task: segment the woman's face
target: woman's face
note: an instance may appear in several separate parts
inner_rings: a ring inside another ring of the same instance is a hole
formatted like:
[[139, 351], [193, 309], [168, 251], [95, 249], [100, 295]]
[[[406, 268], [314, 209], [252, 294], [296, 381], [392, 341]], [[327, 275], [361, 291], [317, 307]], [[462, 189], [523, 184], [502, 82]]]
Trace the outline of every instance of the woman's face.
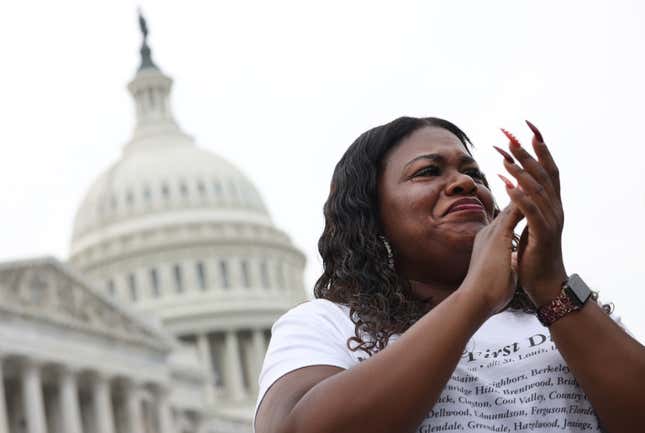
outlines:
[[384, 158], [379, 179], [379, 210], [384, 233], [394, 249], [396, 270], [409, 279], [428, 282], [434, 279], [455, 280], [463, 279], [469, 263], [474, 238], [478, 231], [490, 222], [493, 216], [494, 202], [491, 192], [483, 183], [483, 176], [477, 165], [458, 138], [448, 130], [437, 127], [422, 127], [389, 151]]

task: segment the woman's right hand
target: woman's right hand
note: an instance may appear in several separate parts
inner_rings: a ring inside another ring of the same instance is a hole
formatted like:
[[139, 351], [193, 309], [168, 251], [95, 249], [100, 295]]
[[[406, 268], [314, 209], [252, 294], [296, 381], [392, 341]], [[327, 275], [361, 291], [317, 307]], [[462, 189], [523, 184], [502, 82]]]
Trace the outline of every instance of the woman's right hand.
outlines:
[[481, 299], [488, 315], [492, 315], [502, 310], [512, 299], [517, 283], [517, 276], [512, 265], [512, 244], [514, 233], [514, 228], [524, 216], [512, 202], [497, 215], [495, 219], [478, 233], [475, 238], [469, 266], [467, 274], [459, 290], [466, 291], [477, 295], [477, 299]]

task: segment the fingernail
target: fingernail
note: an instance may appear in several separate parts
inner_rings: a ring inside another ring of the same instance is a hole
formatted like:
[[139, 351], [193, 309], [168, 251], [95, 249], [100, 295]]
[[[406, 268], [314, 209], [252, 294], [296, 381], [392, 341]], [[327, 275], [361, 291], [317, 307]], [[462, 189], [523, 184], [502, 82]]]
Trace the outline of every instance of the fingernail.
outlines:
[[544, 141], [542, 135], [536, 126], [531, 123], [530, 121], [526, 120], [525, 121], [528, 126], [534, 134], [536, 138], [537, 138], [539, 142], [544, 143]]
[[502, 128], [500, 128], [501, 130], [510, 141], [511, 146], [516, 147], [521, 147], [521, 145], [517, 138], [512, 134], [506, 130]]
[[500, 177], [500, 178], [505, 184], [508, 189], [514, 189], [514, 185], [513, 184], [509, 179], [504, 176], [500, 174], [497, 175]]
[[498, 147], [493, 145], [494, 149], [498, 151], [504, 158], [506, 161], [512, 164], [514, 163], [514, 161], [510, 154], [509, 154], [505, 151], [502, 149]]

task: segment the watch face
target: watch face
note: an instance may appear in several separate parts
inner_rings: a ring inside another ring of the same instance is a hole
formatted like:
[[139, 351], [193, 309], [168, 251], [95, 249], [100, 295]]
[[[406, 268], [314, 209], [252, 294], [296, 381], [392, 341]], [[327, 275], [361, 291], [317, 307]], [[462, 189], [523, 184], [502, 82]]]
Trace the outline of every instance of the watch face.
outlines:
[[580, 304], [584, 304], [592, 293], [590, 289], [579, 276], [578, 274], [572, 274], [569, 278], [567, 282], [567, 286], [577, 299]]

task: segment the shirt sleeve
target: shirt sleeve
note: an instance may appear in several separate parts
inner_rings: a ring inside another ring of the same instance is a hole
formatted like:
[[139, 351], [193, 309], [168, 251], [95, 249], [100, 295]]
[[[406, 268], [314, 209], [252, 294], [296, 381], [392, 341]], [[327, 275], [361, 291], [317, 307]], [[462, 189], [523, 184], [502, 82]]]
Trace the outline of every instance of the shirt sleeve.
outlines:
[[347, 369], [356, 364], [346, 345], [347, 339], [354, 334], [348, 335], [348, 329], [353, 330], [353, 325], [348, 316], [335, 304], [329, 301], [318, 299], [313, 301], [306, 302], [294, 308], [286, 313], [275, 322], [272, 328], [271, 340], [265, 358], [259, 378], [259, 392], [254, 414], [254, 420], [259, 406], [264, 396], [273, 383], [286, 374], [303, 367], [317, 365], [328, 365]]

